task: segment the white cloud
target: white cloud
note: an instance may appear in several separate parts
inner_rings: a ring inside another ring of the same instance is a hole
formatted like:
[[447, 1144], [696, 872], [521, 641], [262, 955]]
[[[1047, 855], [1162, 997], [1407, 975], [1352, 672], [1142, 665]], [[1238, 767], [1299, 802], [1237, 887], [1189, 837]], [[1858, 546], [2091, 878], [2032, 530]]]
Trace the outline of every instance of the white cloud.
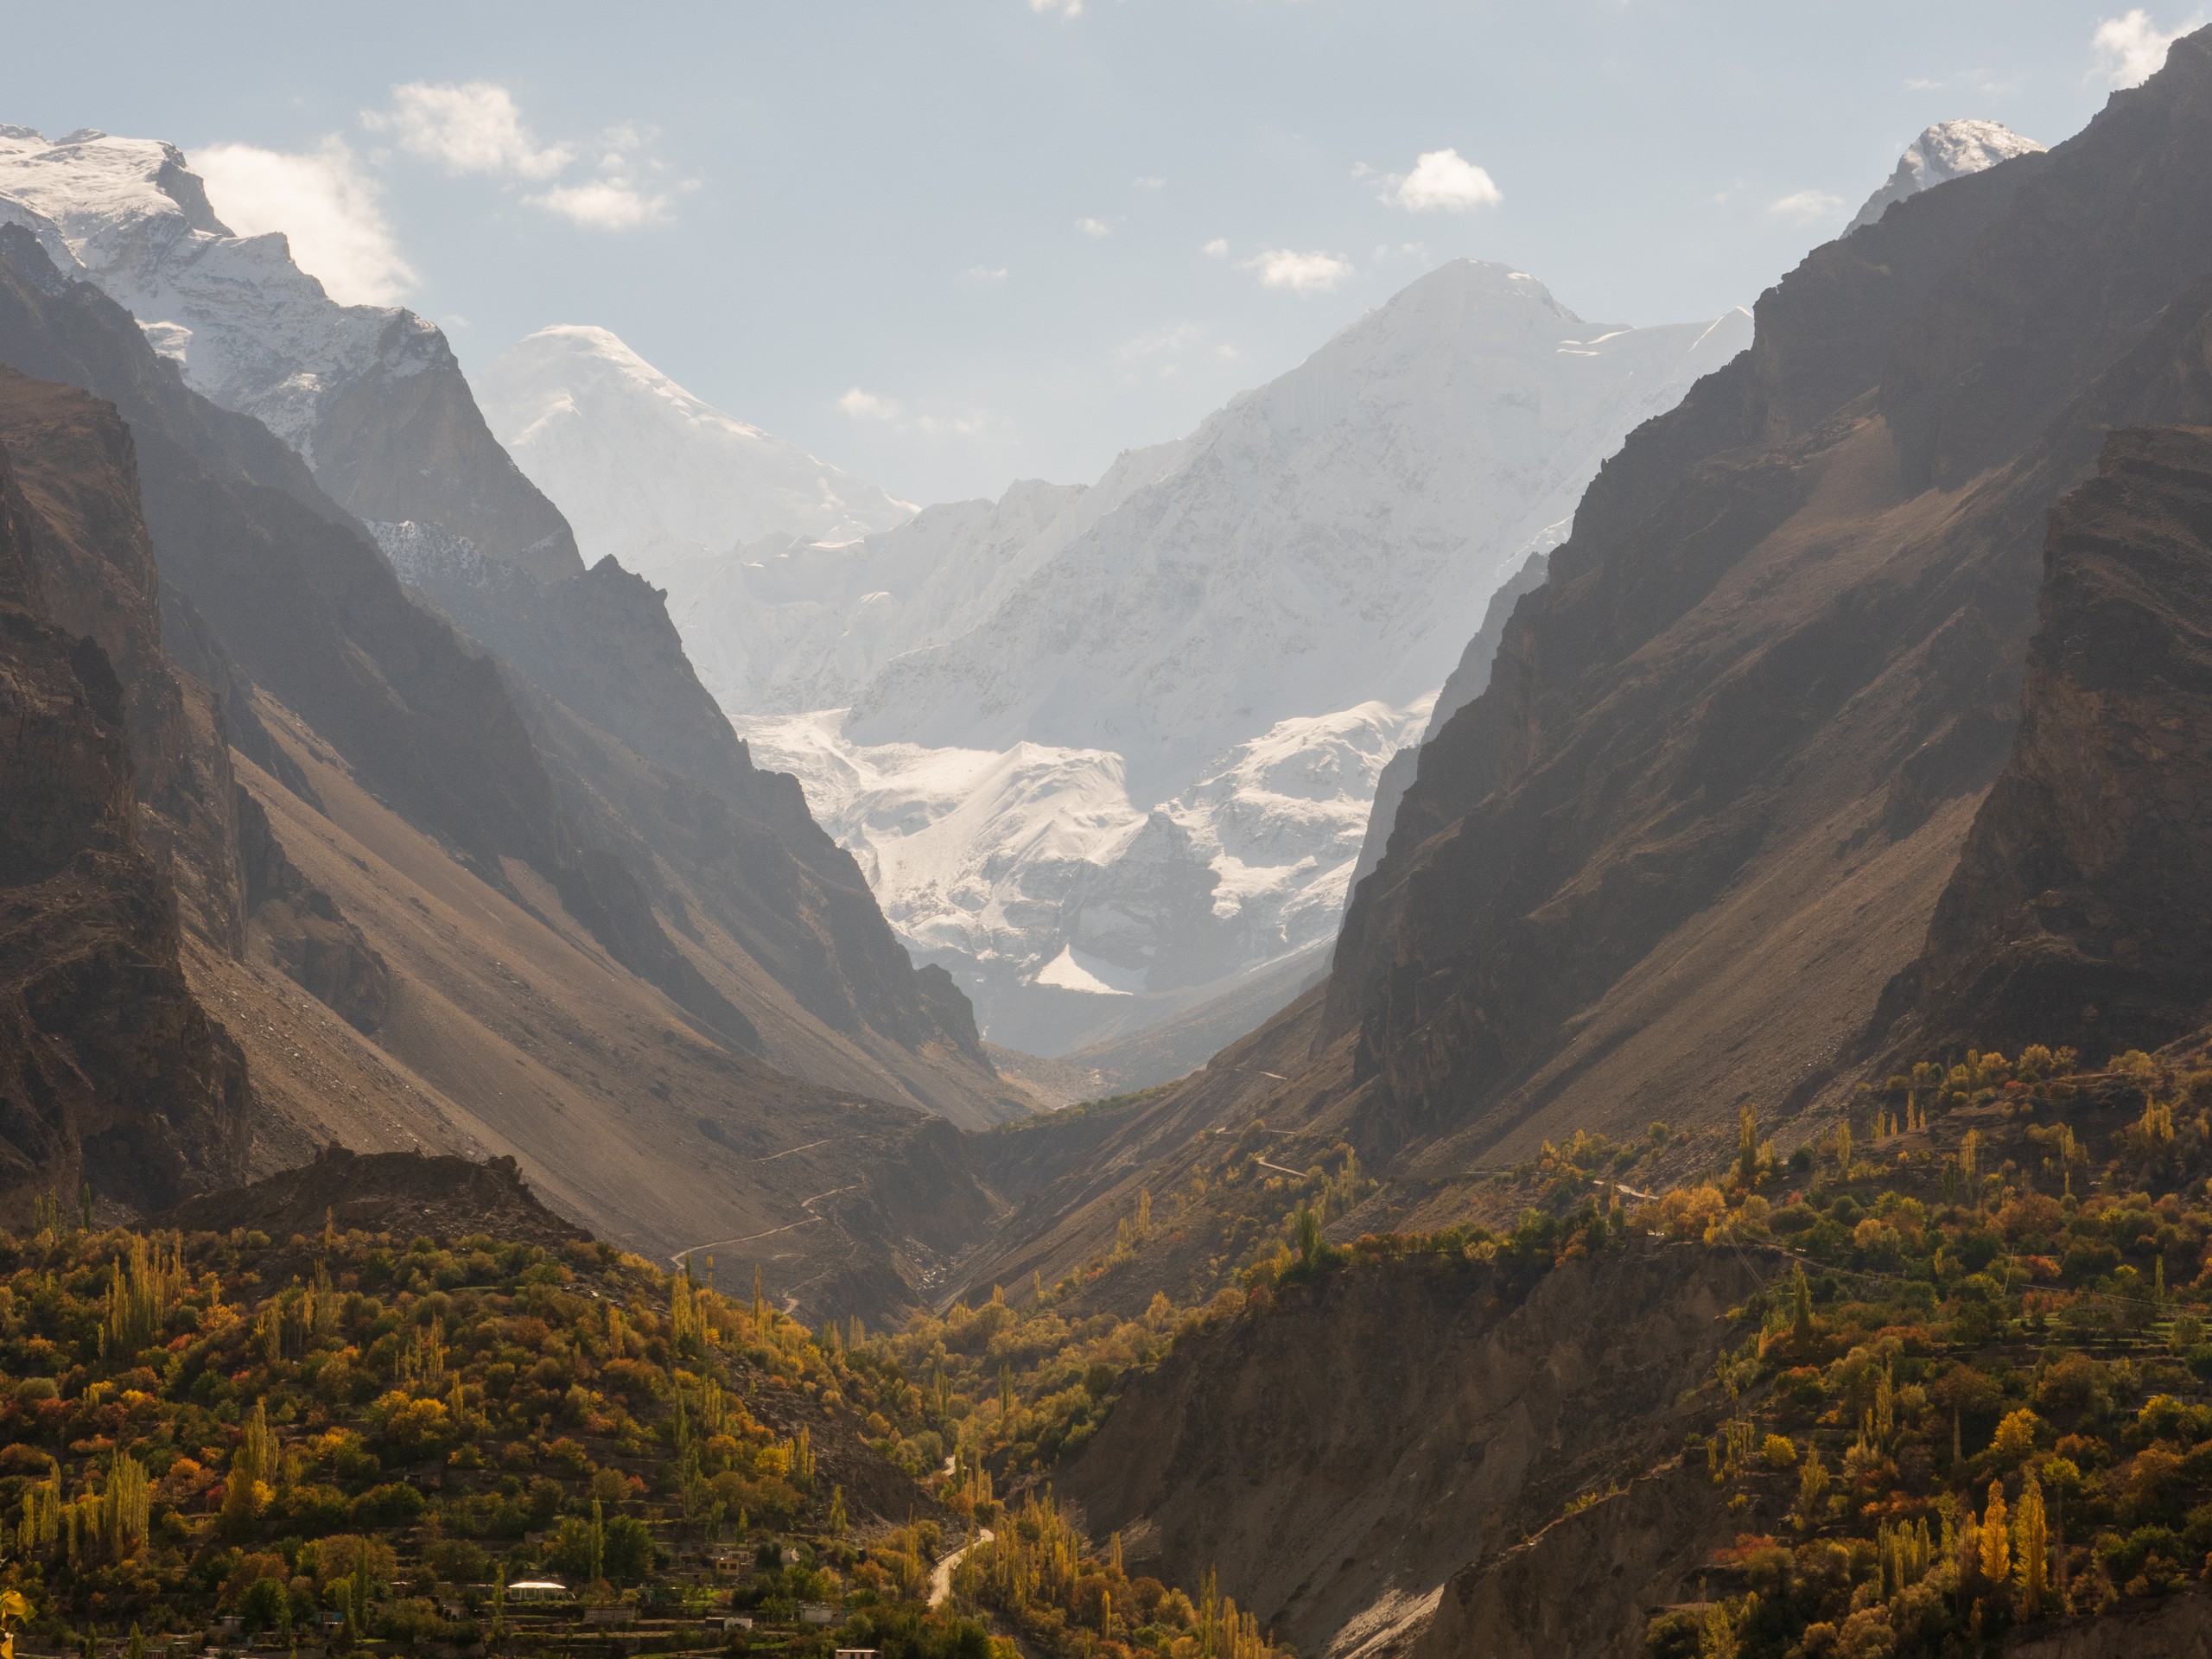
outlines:
[[1485, 169], [1462, 158], [1453, 148], [1421, 154], [1412, 172], [1397, 181], [1392, 200], [1410, 212], [1465, 211], [1479, 207], [1498, 205], [1503, 195]]
[[2102, 20], [2092, 35], [2091, 47], [2096, 63], [2091, 78], [2101, 77], [2114, 87], [2127, 88], [2141, 84], [2163, 67], [2171, 43], [2198, 25], [2194, 22], [2166, 33], [2159, 30], [2147, 11], [2137, 7], [2119, 16]]
[[1290, 250], [1268, 251], [1241, 264], [1240, 269], [1256, 269], [1262, 286], [1285, 288], [1300, 295], [1332, 292], [1354, 273], [1354, 267], [1345, 259], [1323, 251], [1300, 252]]
[[1217, 238], [1204, 245], [1201, 252], [1209, 257], [1225, 258], [1229, 252], [1229, 245], [1226, 239]]
[[1111, 235], [1112, 230], [1109, 225], [1096, 218], [1086, 216], [1078, 218], [1074, 221], [1075, 228], [1086, 236], [1096, 238], [1103, 238]]
[[1029, 7], [1033, 13], [1042, 14], [1058, 13], [1064, 21], [1071, 21], [1081, 15], [1084, 10], [1084, 0], [1028, 0]]
[[510, 92], [493, 82], [473, 81], [461, 84], [407, 83], [393, 86], [394, 107], [387, 111], [363, 111], [361, 121], [371, 131], [391, 132], [401, 150], [441, 163], [451, 174], [506, 175], [534, 181], [551, 180], [575, 158], [568, 145], [541, 145], [529, 131]]
[[1840, 215], [1847, 205], [1841, 198], [1815, 190], [1807, 189], [1792, 194], [1770, 204], [1768, 213], [1799, 225], [1808, 225]]
[[839, 409], [853, 419], [887, 422], [898, 420], [899, 411], [897, 402], [868, 392], [855, 385], [836, 400]]
[[988, 417], [981, 412], [970, 412], [944, 416], [925, 415], [918, 417], [913, 423], [914, 429], [930, 436], [970, 436], [978, 435], [986, 429], [988, 424]]
[[1132, 188], [1148, 190], [1158, 190], [1163, 188], [1166, 182], [1165, 177], [1151, 176], [1139, 176], [1132, 181]]
[[1211, 354], [1217, 362], [1227, 363], [1236, 360], [1242, 355], [1234, 346], [1224, 342], [1216, 346]]
[[1198, 344], [1204, 333], [1198, 325], [1186, 323], [1154, 330], [1135, 337], [1117, 348], [1117, 355], [1125, 362], [1164, 355], [1179, 355]]
[[969, 268], [963, 273], [964, 280], [976, 284], [995, 285], [1003, 283], [1009, 276], [1008, 267], [992, 268], [979, 264]]
[[296, 263], [320, 279], [333, 298], [347, 304], [389, 304], [397, 302], [418, 278], [401, 253], [379, 205], [379, 187], [359, 171], [346, 143], [333, 136], [310, 153], [284, 154], [241, 144], [216, 144], [194, 151], [190, 165], [205, 179], [216, 214], [240, 235], [285, 232]]
[[573, 185], [561, 185], [524, 200], [559, 215], [584, 228], [610, 232], [627, 230], [666, 221], [670, 215], [668, 196], [645, 193], [626, 179], [606, 178]]

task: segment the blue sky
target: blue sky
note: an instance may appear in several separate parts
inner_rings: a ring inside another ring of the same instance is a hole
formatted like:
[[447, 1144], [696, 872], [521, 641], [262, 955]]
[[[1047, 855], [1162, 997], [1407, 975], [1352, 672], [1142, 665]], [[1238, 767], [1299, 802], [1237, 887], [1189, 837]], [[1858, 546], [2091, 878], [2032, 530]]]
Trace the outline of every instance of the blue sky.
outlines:
[[2071, 135], [2192, 10], [2024, 0], [1811, 4], [1777, 0], [1556, 0], [1537, 6], [1397, 0], [974, 0], [604, 6], [499, 3], [161, 6], [10, 7], [0, 122], [165, 137], [211, 161], [217, 207], [254, 230], [289, 224], [356, 292], [392, 295], [442, 322], [470, 365], [549, 322], [602, 324], [701, 396], [915, 500], [997, 493], [1014, 476], [1090, 480], [1122, 448], [1179, 435], [1237, 390], [1270, 378], [1427, 268], [1466, 255], [1529, 270], [1588, 320], [1642, 324], [1709, 315], [1746, 302], [1844, 221], [1923, 125], [1957, 116], [1993, 118], [2048, 144]]

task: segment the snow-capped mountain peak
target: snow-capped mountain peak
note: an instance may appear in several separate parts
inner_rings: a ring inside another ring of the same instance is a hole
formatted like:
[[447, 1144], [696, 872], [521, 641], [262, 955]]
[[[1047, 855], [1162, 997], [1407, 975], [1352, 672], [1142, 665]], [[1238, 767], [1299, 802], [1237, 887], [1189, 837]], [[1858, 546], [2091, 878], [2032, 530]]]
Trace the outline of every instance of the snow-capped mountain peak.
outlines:
[[2040, 153], [2045, 147], [1993, 121], [1968, 118], [1939, 123], [1927, 128], [1904, 152], [1893, 174], [1868, 200], [1846, 229], [1845, 234], [1878, 220], [1892, 204], [1950, 180], [1979, 172], [2022, 155]]
[[[89, 281], [132, 314], [156, 349], [179, 364], [189, 385], [219, 405], [257, 418], [303, 457], [334, 499], [372, 526], [423, 525], [545, 576], [566, 575], [580, 569], [567, 524], [490, 439], [442, 330], [404, 308], [340, 304], [295, 262], [283, 233], [236, 236], [216, 213], [202, 181], [175, 145], [84, 130], [53, 142], [31, 128], [0, 125], [0, 221], [29, 228], [62, 271]], [[351, 441], [364, 428], [380, 425], [392, 441], [365, 447]]]
[[474, 378], [476, 394], [496, 436], [569, 518], [588, 563], [612, 553], [626, 566], [681, 594], [741, 547], [772, 537], [839, 543], [891, 528], [913, 516], [915, 507], [696, 397], [604, 327], [557, 324], [526, 336]]

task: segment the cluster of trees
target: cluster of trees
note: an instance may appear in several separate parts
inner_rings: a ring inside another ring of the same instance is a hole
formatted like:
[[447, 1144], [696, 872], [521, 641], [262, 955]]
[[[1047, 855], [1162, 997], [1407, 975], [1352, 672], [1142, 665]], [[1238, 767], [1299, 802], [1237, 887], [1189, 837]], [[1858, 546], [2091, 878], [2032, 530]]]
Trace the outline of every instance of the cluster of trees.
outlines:
[[1796, 1258], [1770, 1289], [1734, 1312], [1739, 1332], [1715, 1375], [1729, 1410], [1688, 1445], [1748, 1528], [1713, 1564], [1709, 1600], [1655, 1618], [1647, 1638], [1654, 1656], [1759, 1659], [1975, 1651], [2013, 1626], [2061, 1614], [2094, 1614], [2177, 1591], [2212, 1570], [2212, 1408], [2186, 1402], [2212, 1376], [2212, 1217], [2203, 1120], [2212, 1071], [2179, 1075], [2137, 1052], [2084, 1075], [2075, 1055], [2033, 1047], [2013, 1061], [1983, 1054], [1894, 1078], [1865, 1134], [1844, 1127], [1786, 1161], [1752, 1153], [1720, 1174], [1632, 1211], [1631, 1224], [1715, 1243], [1759, 1243]]
[[994, 1610], [1012, 1624], [1029, 1645], [1058, 1659], [1132, 1659], [1149, 1654], [1161, 1659], [1287, 1659], [1262, 1631], [1256, 1618], [1218, 1592], [1213, 1572], [1205, 1573], [1196, 1599], [1150, 1576], [1128, 1577], [1123, 1569], [1119, 1535], [1110, 1538], [1103, 1553], [1092, 1553], [1051, 1495], [1032, 1493], [1008, 1515], [992, 1540], [979, 1542], [963, 1556], [955, 1573], [954, 1590], [963, 1602]]
[[35, 1233], [0, 1242], [0, 1587], [21, 1593], [51, 1636], [85, 1622], [154, 1631], [197, 1628], [216, 1611], [279, 1630], [334, 1613], [348, 1635], [481, 1635], [437, 1617], [439, 1601], [486, 1602], [505, 1579], [550, 1572], [591, 1596], [677, 1594], [673, 1549], [719, 1538], [806, 1536], [805, 1561], [753, 1575], [755, 1599], [899, 1599], [926, 1590], [912, 1533], [896, 1536], [878, 1565], [852, 1536], [841, 1479], [820, 1455], [823, 1435], [849, 1461], [865, 1421], [895, 1438], [925, 1434], [928, 1408], [879, 1339], [855, 1353], [836, 1332], [811, 1333], [754, 1295], [734, 1298], [593, 1243], [550, 1249], [481, 1236], [442, 1243], [336, 1230], [275, 1243], [256, 1232], [160, 1237], [96, 1228], [43, 1205]]

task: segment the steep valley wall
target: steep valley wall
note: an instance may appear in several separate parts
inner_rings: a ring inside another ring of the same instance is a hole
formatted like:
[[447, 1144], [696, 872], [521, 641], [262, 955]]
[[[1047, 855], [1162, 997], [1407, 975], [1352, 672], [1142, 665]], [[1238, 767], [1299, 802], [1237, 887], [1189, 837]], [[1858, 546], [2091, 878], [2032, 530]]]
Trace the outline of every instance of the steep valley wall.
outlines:
[[[1306, 1654], [1476, 1654], [1498, 1650], [1449, 1632], [1496, 1629], [1500, 1614], [1471, 1615], [1453, 1599], [1460, 1581], [1554, 1520], [1569, 1498], [1661, 1465], [1679, 1449], [1693, 1399], [1703, 1386], [1709, 1405], [1713, 1358], [1732, 1330], [1722, 1316], [1760, 1284], [1760, 1266], [1744, 1257], [1637, 1239], [1618, 1252], [1564, 1262], [1522, 1295], [1491, 1266], [1429, 1257], [1351, 1268], [1279, 1295], [1274, 1306], [1180, 1342], [1156, 1371], [1135, 1377], [1103, 1425], [1058, 1479], [1097, 1536], [1121, 1530], [1133, 1571], [1218, 1567], [1221, 1588]], [[1700, 1497], [1692, 1482], [1670, 1503], [1670, 1541], [1637, 1573], [1574, 1573], [1524, 1594], [1529, 1611], [1511, 1614], [1534, 1641], [1546, 1619], [1573, 1618], [1576, 1629], [1643, 1629], [1643, 1592], [1675, 1558], [1702, 1560]]]

